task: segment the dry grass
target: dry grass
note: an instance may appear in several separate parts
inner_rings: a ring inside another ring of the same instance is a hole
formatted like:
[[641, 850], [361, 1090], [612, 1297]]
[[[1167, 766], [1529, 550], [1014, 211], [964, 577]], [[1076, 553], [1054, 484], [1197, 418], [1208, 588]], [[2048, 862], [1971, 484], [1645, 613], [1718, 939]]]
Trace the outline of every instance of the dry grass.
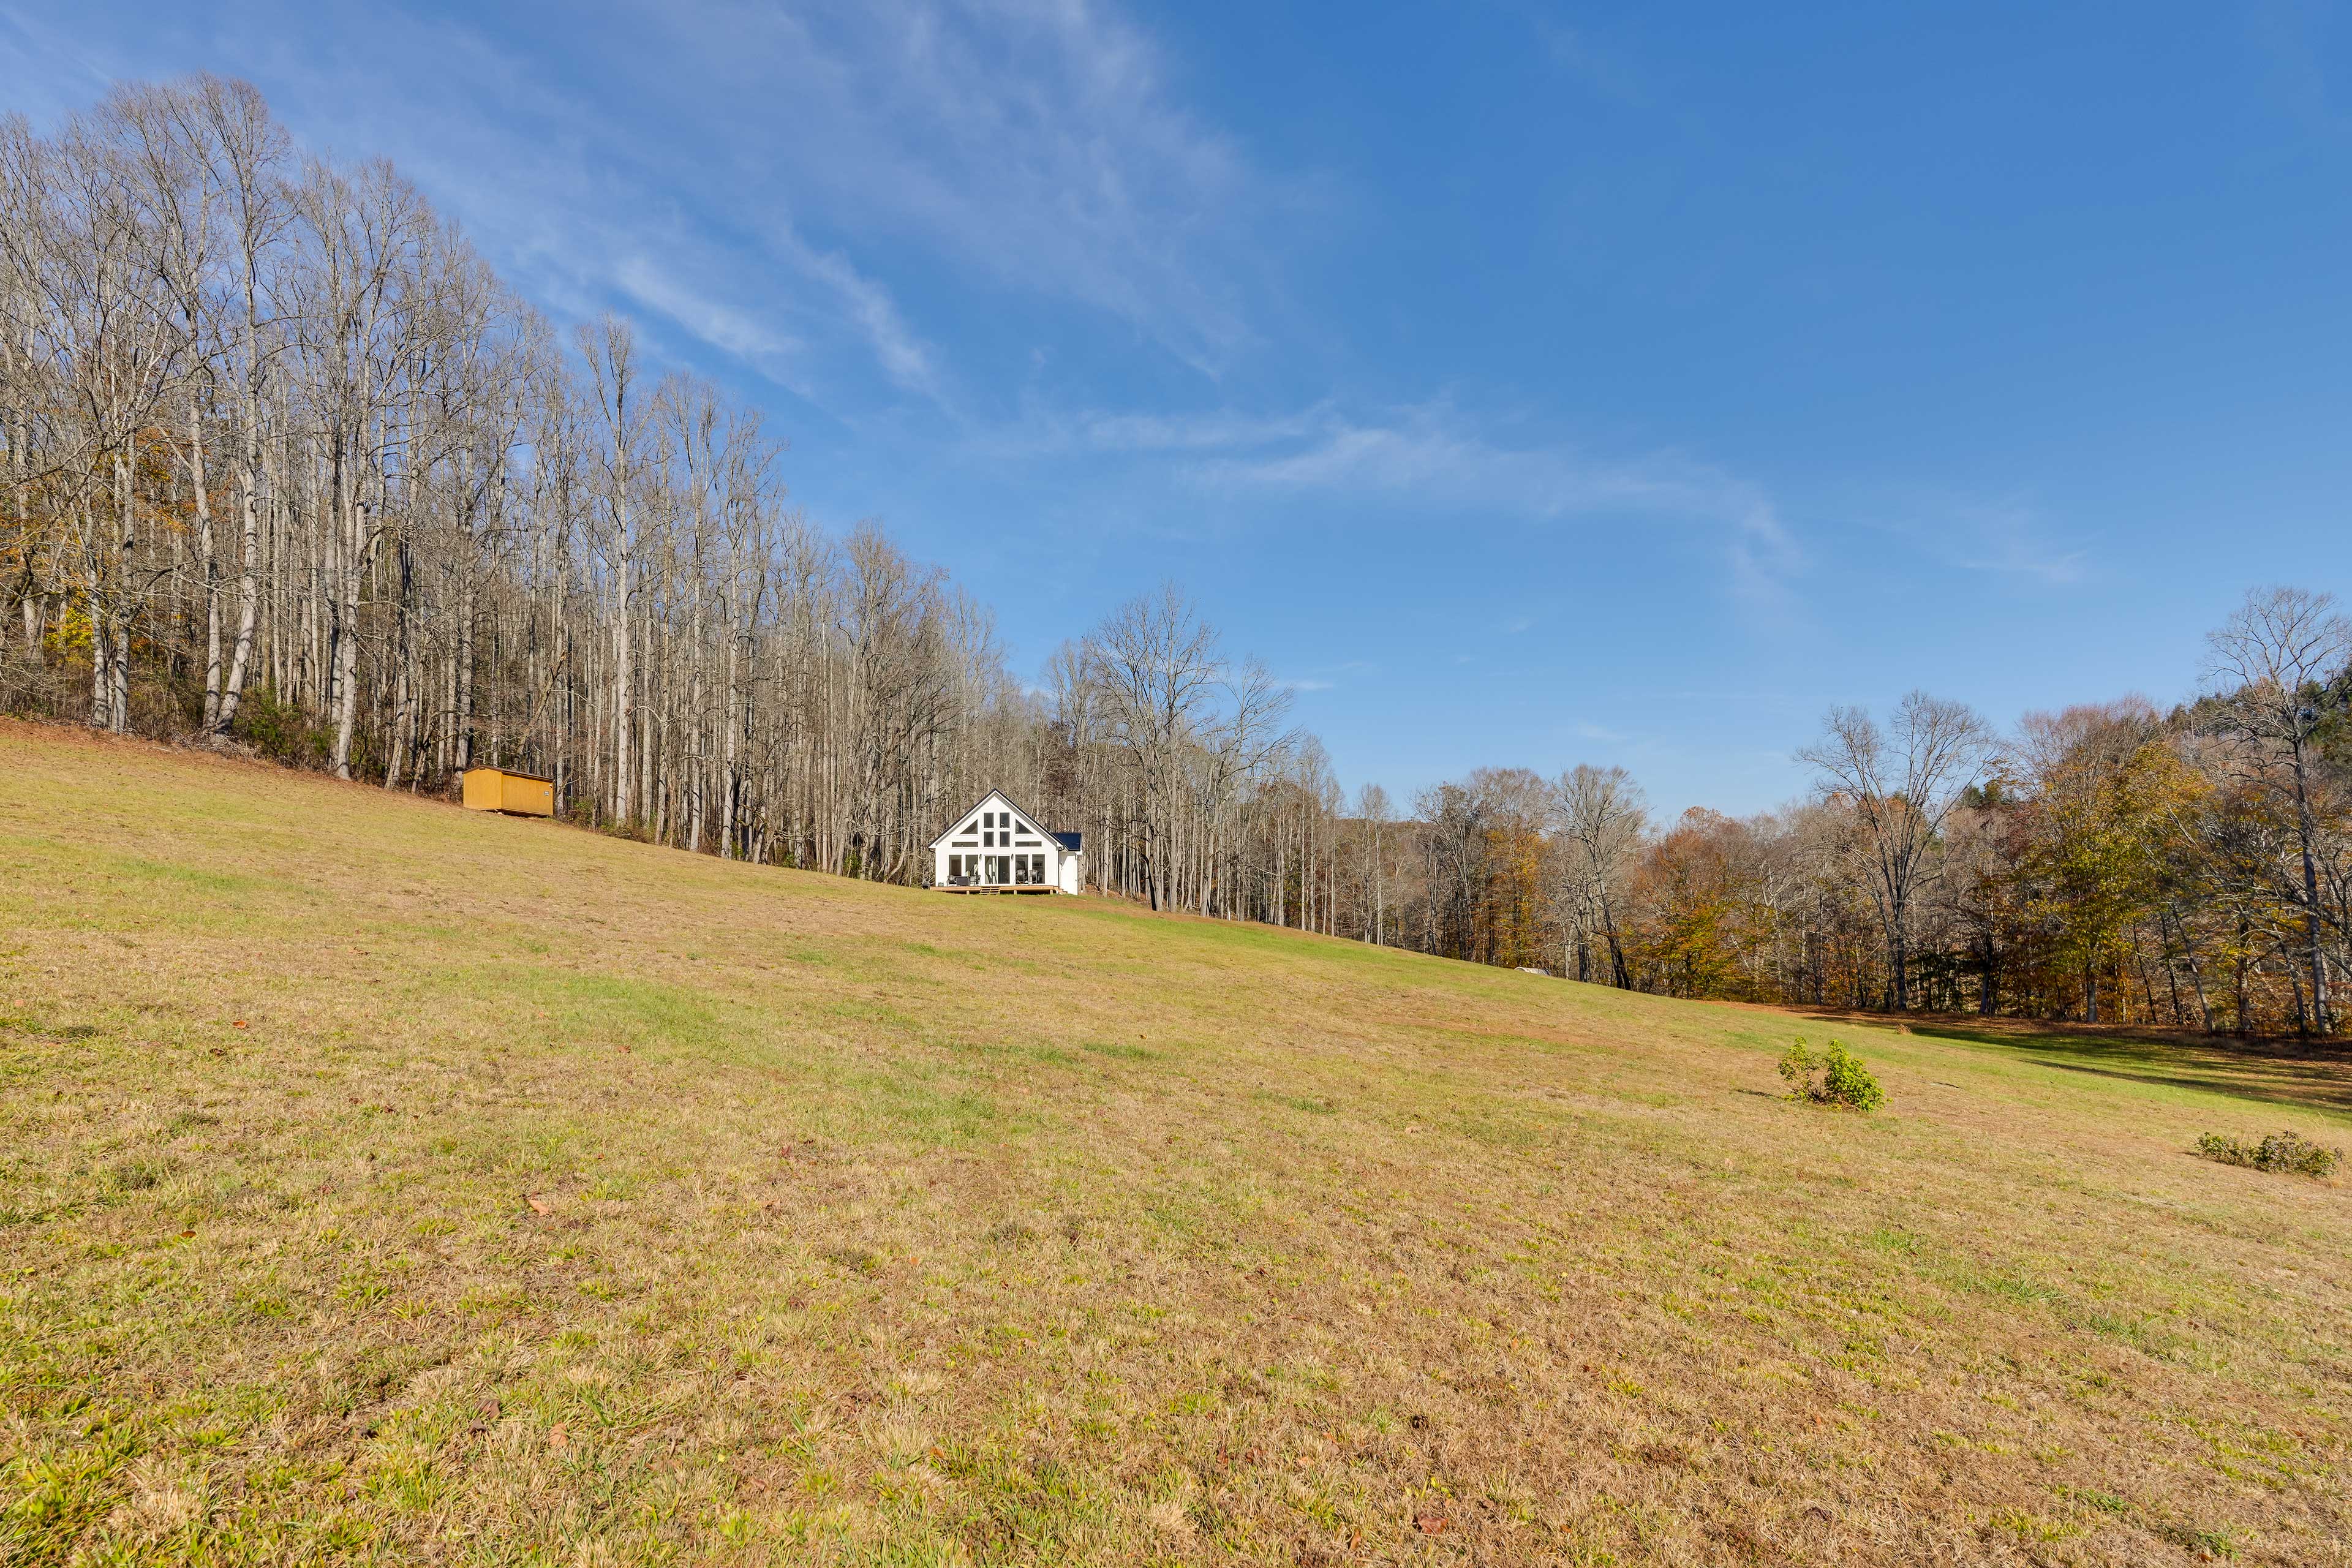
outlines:
[[0, 726], [0, 1550], [15, 1563], [2346, 1563], [2350, 1190], [2196, 1159], [2199, 1133], [2291, 1129], [2346, 1143], [2348, 1076], [2336, 1065], [2005, 1029], [1977, 1037], [1840, 1025], [1892, 1098], [1867, 1120], [1780, 1100], [1774, 1058], [1802, 1022], [1756, 1010], [1673, 1003], [1080, 900], [955, 900], [732, 865], [267, 770], [24, 726]]

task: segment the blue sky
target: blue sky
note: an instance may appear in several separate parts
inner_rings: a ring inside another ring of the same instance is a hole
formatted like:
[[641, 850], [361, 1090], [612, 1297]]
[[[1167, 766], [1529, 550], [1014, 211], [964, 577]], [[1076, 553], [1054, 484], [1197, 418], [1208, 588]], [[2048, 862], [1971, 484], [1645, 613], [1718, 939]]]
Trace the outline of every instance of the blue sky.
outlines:
[[1348, 787], [1374, 779], [1399, 794], [1482, 763], [1628, 765], [1663, 808], [1763, 809], [1803, 790], [1790, 755], [1832, 702], [1886, 703], [1916, 684], [1995, 717], [2137, 690], [2167, 703], [2195, 689], [2202, 633], [2257, 583], [2345, 586], [2352, 447], [2352, 16], [2335, 5], [1126, 5], [1049, 0], [543, 5], [0, 4], [0, 104], [46, 123], [121, 77], [205, 68], [252, 79], [308, 145], [394, 159], [525, 295], [559, 320], [622, 310], [667, 362], [700, 370], [769, 410], [799, 502], [836, 527], [872, 516], [992, 605], [1024, 672], [1125, 596], [1171, 577], [1286, 679]]

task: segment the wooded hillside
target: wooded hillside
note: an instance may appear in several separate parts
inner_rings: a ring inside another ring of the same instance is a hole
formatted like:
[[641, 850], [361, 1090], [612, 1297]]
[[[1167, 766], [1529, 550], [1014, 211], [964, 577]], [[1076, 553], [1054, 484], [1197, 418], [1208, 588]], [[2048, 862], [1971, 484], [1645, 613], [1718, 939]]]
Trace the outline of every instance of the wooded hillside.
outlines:
[[123, 89], [47, 138], [12, 119], [0, 135], [0, 706], [130, 733], [207, 739], [394, 788], [441, 793], [478, 761], [549, 773], [567, 817], [685, 849], [905, 883], [929, 874], [921, 847], [961, 806], [998, 786], [1055, 828], [1084, 830], [1096, 887], [1164, 906], [1680, 995], [2146, 1022], [2211, 1031], [2333, 1033], [2352, 935], [2352, 758], [2345, 628], [2324, 595], [2261, 593], [2216, 637], [2204, 682], [2208, 699], [2164, 713], [2136, 699], [2056, 709], [2003, 737], [1960, 705], [1916, 696], [1890, 716], [1838, 710], [1801, 746], [1821, 786], [1805, 803], [1742, 821], [1699, 810], [1659, 823], [1622, 770], [1484, 768], [1399, 802], [1373, 784], [1349, 794], [1273, 676], [1224, 645], [1175, 587], [1143, 594], [1057, 652], [1033, 683], [1010, 668], [988, 610], [870, 526], [836, 538], [792, 507], [778, 434], [703, 382], [648, 373], [628, 325], [614, 319], [561, 333], [508, 289], [388, 163], [341, 164], [299, 153], [249, 87], [197, 78]]

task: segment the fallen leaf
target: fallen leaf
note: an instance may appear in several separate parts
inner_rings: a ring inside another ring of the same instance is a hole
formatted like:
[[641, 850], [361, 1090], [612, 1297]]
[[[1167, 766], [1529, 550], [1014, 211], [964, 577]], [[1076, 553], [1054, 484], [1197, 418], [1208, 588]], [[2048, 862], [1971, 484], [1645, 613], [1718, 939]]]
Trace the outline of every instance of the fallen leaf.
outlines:
[[241, 1019], [233, 1021], [233, 1027], [241, 1029], [249, 1027], [247, 1021]]
[[545, 1215], [550, 1211], [549, 1205], [535, 1196], [526, 1194], [525, 1201], [534, 1214]]

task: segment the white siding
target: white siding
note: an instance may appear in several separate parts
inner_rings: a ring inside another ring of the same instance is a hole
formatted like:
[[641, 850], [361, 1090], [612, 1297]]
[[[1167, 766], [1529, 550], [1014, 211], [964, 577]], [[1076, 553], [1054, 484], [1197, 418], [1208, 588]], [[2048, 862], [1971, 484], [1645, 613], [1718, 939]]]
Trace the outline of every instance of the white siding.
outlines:
[[934, 843], [934, 887], [978, 880], [983, 885], [1037, 886], [1077, 894], [1083, 886], [1082, 852], [1069, 851], [999, 793], [993, 791]]

